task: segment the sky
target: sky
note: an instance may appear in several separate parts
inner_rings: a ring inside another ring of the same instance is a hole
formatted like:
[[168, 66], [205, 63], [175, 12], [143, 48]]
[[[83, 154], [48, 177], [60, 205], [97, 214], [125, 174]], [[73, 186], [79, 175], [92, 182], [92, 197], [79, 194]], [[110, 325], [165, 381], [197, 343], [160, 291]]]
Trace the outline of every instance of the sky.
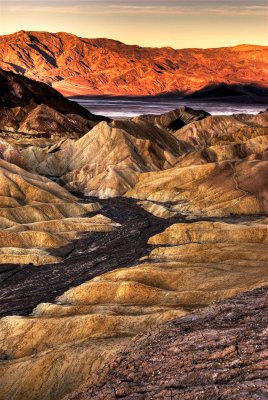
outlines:
[[101, 37], [116, 39], [129, 44], [154, 47], [168, 46], [176, 48], [197, 47], [218, 47], [242, 44], [251, 44], [268, 45], [268, 0], [128, 0], [0, 0], [0, 35], [9, 34], [21, 30], [31, 30], [57, 32], [62, 31], [72, 33], [82, 37], [92, 38]]

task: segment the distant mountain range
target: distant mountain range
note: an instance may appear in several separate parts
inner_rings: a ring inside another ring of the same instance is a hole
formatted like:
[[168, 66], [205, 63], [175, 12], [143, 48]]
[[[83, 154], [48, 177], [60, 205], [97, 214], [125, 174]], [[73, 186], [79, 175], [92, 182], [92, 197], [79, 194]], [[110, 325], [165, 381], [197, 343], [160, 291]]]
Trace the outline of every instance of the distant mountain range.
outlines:
[[[263, 95], [267, 94], [268, 82], [268, 46], [242, 45], [230, 47], [211, 49], [186, 49], [176, 50], [169, 47], [161, 48], [144, 48], [134, 45], [127, 45], [114, 40], [104, 39], [84, 39], [68, 33], [29, 32], [21, 31], [16, 33], [0, 37], [0, 69], [12, 71], [49, 84], [67, 96], [80, 95], [98, 95], [102, 94], [146, 96], [170, 93], [191, 95], [196, 92], [204, 95], [203, 90], [223, 84], [231, 87], [231, 94], [237, 95], [237, 85], [248, 89], [241, 92], [248, 94], [249, 86], [251, 94]], [[230, 89], [222, 91], [230, 96]]]

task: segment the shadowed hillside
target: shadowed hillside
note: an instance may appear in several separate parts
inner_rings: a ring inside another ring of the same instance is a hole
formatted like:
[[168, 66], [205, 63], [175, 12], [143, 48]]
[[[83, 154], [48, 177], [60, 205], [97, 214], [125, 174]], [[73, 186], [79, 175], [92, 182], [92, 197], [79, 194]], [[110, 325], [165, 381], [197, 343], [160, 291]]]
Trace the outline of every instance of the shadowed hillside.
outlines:
[[[0, 70], [0, 134], [3, 139], [14, 137], [14, 143], [18, 144], [21, 138], [21, 145], [25, 145], [29, 139], [35, 137], [51, 139], [50, 143], [54, 143], [64, 137], [70, 137], [77, 138], [87, 132], [100, 121], [109, 121], [109, 118], [95, 115], [74, 102], [70, 101], [54, 89], [44, 83], [33, 80], [12, 72]], [[45, 139], [38, 142], [40, 143], [46, 143]]]

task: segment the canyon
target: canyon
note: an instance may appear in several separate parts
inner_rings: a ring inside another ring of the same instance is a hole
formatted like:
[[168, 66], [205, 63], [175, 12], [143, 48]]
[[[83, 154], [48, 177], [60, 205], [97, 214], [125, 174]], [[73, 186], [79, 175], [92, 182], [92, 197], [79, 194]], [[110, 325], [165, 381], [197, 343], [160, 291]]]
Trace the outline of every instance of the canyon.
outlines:
[[[24, 76], [33, 74], [19, 69], [10, 61], [9, 68], [21, 73], [0, 71], [0, 169], [0, 400], [117, 399], [166, 398], [199, 399], [261, 399], [267, 397], [267, 352], [265, 346], [267, 340], [268, 226], [268, 110], [257, 114], [211, 115], [206, 111], [180, 107], [161, 115], [143, 115], [133, 118], [112, 120], [103, 116], [96, 116], [59, 94], [50, 86]], [[48, 34], [40, 32], [38, 42], [33, 33], [20, 32], [16, 37], [18, 47], [24, 41], [36, 41], [30, 46], [35, 55], [36, 68], [53, 78], [52, 68], [47, 69], [47, 54], [42, 53], [43, 65], [38, 55]], [[104, 45], [124, 54], [124, 44], [68, 37], [68, 43], [79, 47], [84, 53], [89, 46], [102, 54]], [[64, 45], [64, 33], [48, 37], [53, 51]], [[128, 56], [137, 57], [142, 50], [127, 48]], [[10, 37], [1, 37], [0, 45], [9, 46]], [[238, 51], [258, 51], [250, 47]], [[170, 54], [176, 50], [166, 49]]]

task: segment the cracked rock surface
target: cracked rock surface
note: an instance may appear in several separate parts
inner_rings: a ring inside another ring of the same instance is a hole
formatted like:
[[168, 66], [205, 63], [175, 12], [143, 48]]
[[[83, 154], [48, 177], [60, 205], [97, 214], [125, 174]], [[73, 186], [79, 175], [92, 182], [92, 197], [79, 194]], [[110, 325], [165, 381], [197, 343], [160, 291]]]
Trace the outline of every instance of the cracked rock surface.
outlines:
[[215, 304], [198, 312], [154, 328], [147, 333], [133, 339], [126, 349], [117, 356], [101, 373], [102, 378], [95, 376], [95, 384], [66, 399], [73, 400], [157, 399], [204, 400], [256, 400], [266, 399], [268, 395], [268, 354], [267, 350], [268, 340], [267, 328], [268, 324], [268, 287], [264, 287]]

